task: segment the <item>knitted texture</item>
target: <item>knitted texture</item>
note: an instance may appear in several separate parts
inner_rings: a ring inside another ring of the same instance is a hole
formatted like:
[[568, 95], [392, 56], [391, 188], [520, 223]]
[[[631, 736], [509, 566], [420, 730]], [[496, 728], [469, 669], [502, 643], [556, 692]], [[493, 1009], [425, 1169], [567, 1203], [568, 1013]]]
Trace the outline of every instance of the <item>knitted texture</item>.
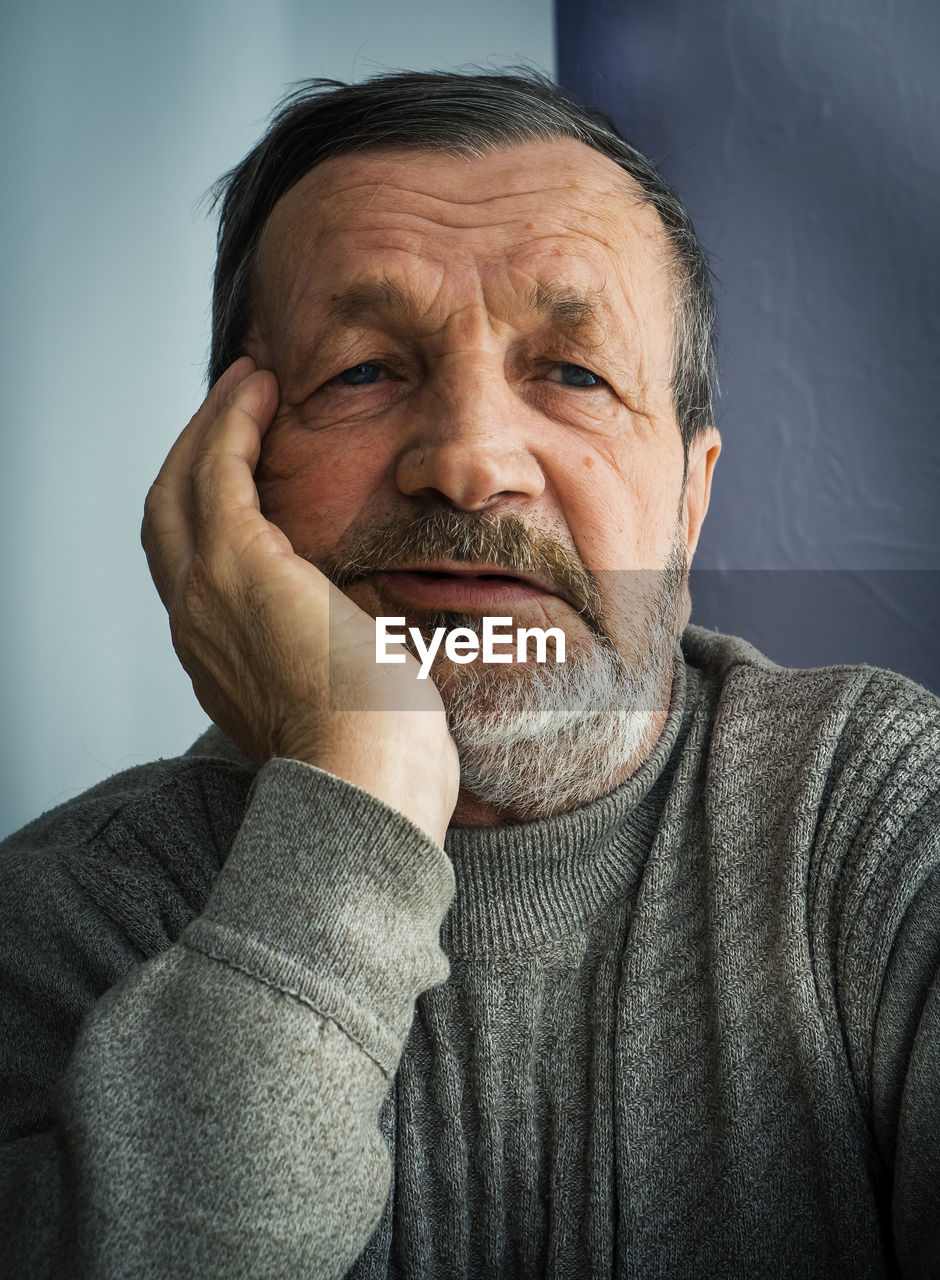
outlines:
[[189, 756], [128, 772], [34, 823], [4, 845], [1, 913], [0, 1275], [267, 1277], [818, 1277], [940, 1277], [940, 709], [930, 694], [898, 676], [868, 668], [780, 669], [740, 641], [688, 628], [667, 725], [650, 759], [618, 790], [564, 816], [514, 827], [448, 832], [447, 858], [408, 821], [358, 789], [296, 762], [273, 761], [254, 776], [216, 731]]

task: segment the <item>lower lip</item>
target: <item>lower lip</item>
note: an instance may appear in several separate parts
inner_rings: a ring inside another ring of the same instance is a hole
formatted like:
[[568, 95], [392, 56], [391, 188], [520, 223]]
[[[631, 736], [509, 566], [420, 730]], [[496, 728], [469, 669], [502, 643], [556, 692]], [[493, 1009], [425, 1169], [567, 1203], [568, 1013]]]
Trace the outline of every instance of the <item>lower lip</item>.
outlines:
[[403, 571], [388, 571], [376, 575], [377, 582], [388, 589], [390, 594], [406, 605], [422, 608], [462, 611], [478, 611], [482, 614], [489, 614], [518, 602], [542, 596], [547, 593], [527, 583], [512, 579], [492, 578], [471, 575], [441, 576]]

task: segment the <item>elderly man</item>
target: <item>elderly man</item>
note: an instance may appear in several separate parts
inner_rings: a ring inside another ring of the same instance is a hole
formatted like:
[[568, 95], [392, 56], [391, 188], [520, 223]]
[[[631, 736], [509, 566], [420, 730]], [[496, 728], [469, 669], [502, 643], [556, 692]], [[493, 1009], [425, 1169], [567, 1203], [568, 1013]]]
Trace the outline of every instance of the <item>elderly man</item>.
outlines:
[[[223, 181], [211, 392], [172, 450], [148, 498], [143, 538], [179, 656], [215, 726], [186, 756], [124, 773], [39, 820], [5, 846], [1, 1272], [18, 1276], [349, 1276], [922, 1277], [940, 1274], [940, 1064], [937, 702], [903, 678], [869, 669], [781, 670], [742, 642], [688, 627], [687, 579], [720, 446], [709, 412], [712, 308], [707, 269], [687, 217], [657, 171], [608, 126], [537, 78], [400, 74], [352, 87], [310, 85], [288, 101], [257, 148]], [[557, 636], [541, 660], [467, 660], [493, 620]]]

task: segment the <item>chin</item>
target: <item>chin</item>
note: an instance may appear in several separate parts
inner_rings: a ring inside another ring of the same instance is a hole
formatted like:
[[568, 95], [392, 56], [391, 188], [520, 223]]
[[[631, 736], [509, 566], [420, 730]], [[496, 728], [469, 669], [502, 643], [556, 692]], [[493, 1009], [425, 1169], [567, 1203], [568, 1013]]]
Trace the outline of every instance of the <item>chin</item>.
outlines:
[[609, 641], [598, 639], [586, 647], [573, 650], [567, 663], [494, 667], [476, 665], [432, 673], [441, 695], [461, 762], [461, 786], [480, 801], [525, 820], [565, 811], [593, 800], [629, 777], [648, 756], [659, 736], [668, 711], [676, 646], [672, 627], [662, 629], [658, 642], [639, 667], [629, 665]]

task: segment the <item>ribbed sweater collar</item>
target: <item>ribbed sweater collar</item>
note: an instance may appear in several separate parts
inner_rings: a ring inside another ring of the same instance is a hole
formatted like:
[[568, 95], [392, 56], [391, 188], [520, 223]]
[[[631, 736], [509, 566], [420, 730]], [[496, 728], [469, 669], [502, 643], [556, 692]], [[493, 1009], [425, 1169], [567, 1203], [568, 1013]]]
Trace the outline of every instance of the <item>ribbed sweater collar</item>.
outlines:
[[660, 738], [650, 755], [633, 775], [617, 788], [585, 806], [540, 821], [485, 829], [451, 828], [444, 844], [456, 871], [456, 895], [442, 932], [442, 947], [450, 956], [523, 950], [544, 945], [574, 934], [635, 882], [656, 832], [665, 795], [688, 719], [690, 686], [682, 654], [677, 655], [669, 712]]

